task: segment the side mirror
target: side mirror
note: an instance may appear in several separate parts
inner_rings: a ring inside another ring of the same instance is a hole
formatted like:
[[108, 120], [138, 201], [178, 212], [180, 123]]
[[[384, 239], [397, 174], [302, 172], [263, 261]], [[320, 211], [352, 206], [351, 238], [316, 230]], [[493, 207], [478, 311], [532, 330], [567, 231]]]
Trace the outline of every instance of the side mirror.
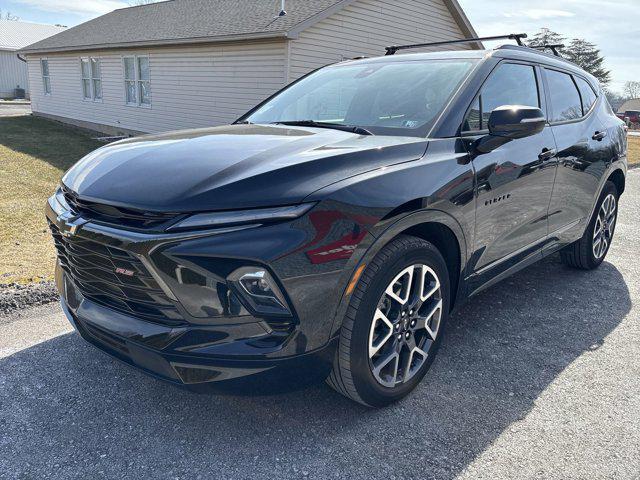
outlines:
[[535, 135], [543, 131], [546, 124], [546, 120], [543, 113], [539, 108], [533, 107], [514, 105], [505, 105], [497, 108], [491, 112], [488, 123], [489, 135], [483, 137], [476, 142], [476, 150], [480, 153], [488, 153], [510, 141], [524, 138]]

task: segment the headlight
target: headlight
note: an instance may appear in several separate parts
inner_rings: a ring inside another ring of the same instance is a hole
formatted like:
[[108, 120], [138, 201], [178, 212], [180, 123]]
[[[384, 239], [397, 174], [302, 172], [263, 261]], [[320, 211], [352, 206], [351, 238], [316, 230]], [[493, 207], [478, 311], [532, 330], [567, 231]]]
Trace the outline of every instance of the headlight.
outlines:
[[291, 312], [288, 306], [284, 296], [273, 277], [264, 268], [258, 267], [243, 267], [234, 271], [228, 278], [228, 280], [237, 292], [245, 301], [249, 310], [257, 314], [276, 316], [291, 316]]
[[302, 205], [244, 210], [216, 212], [197, 214], [191, 216], [173, 225], [166, 230], [171, 231], [222, 227], [246, 224], [274, 222], [279, 221], [292, 220], [298, 218], [303, 215], [313, 207], [314, 203], [300, 204]]

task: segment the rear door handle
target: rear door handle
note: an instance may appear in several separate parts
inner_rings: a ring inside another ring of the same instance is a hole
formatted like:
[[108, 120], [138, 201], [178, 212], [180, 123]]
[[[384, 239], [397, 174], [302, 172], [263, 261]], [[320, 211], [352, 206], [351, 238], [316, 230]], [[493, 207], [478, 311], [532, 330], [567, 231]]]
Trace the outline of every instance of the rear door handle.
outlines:
[[552, 149], [544, 148], [537, 158], [542, 161], [547, 161], [556, 156], [557, 152], [555, 149]]
[[601, 131], [596, 131], [594, 135], [592, 137], [593, 140], [601, 141], [607, 136], [607, 132], [605, 131], [599, 132]]

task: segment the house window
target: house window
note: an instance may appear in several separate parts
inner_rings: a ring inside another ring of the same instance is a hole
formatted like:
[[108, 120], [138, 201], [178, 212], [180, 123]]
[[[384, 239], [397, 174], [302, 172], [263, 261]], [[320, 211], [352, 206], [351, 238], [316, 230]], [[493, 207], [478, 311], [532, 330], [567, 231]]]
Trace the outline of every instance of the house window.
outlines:
[[41, 70], [43, 83], [43, 90], [45, 95], [51, 95], [51, 86], [49, 68], [48, 59], [40, 59]]
[[130, 105], [145, 106], [151, 106], [149, 58], [146, 56], [129, 56], [123, 58], [124, 68], [125, 94], [126, 103]]
[[81, 58], [82, 90], [83, 98], [87, 100], [99, 101], [102, 100], [102, 92], [101, 71], [100, 60], [96, 58]]

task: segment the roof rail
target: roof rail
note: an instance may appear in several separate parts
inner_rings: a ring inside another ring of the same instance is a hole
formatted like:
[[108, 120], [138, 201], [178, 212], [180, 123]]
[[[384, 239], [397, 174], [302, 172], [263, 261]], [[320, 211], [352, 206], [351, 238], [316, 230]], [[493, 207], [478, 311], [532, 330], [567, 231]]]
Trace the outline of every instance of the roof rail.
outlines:
[[527, 38], [527, 34], [522, 33], [520, 34], [512, 34], [500, 36], [482, 37], [464, 39], [458, 40], [444, 41], [420, 44], [402, 45], [398, 45], [385, 47], [386, 55], [393, 55], [398, 51], [407, 49], [429, 47], [454, 44], [469, 43], [485, 41], [500, 40], [506, 39], [515, 40], [520, 47], [525, 45], [521, 40]]
[[563, 44], [546, 44], [542, 45], [539, 45], [529, 46], [529, 48], [538, 49], [540, 50], [549, 49], [553, 52], [554, 55], [558, 57], [562, 57], [559, 52], [559, 49], [563, 48], [566, 46]]
[[547, 57], [567, 63], [581, 68], [573, 62], [564, 57], [560, 55], [555, 55], [552, 53], [536, 47], [523, 46], [511, 45], [502, 45], [495, 50], [509, 50], [528, 51], [534, 53], [538, 55], [543, 55]]

